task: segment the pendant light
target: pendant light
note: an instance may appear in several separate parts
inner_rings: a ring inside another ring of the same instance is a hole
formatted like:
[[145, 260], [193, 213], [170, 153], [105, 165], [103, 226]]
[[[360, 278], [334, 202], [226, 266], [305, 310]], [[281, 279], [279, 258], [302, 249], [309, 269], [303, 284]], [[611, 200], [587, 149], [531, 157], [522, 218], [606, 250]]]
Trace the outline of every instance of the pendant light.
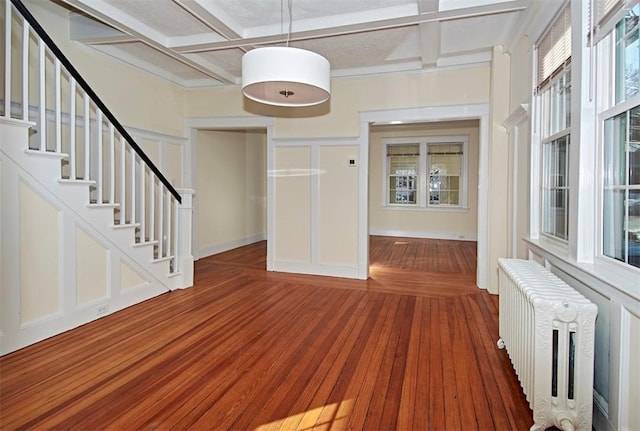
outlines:
[[288, 0], [289, 16], [289, 29], [286, 47], [262, 47], [254, 49], [244, 54], [242, 60], [242, 92], [249, 99], [269, 105], [289, 107], [300, 107], [316, 105], [328, 100], [330, 96], [330, 65], [327, 59], [316, 53], [307, 50], [289, 47], [289, 41], [292, 25], [292, 0]]

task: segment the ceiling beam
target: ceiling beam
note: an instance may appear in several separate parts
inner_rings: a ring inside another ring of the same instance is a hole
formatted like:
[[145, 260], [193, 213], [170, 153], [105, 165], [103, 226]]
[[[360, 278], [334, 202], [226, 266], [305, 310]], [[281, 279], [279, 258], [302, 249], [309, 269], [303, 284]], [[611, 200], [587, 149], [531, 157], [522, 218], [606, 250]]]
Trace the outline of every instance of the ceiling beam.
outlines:
[[[290, 40], [292, 41], [344, 35], [416, 25], [424, 23], [438, 22], [519, 11], [527, 8], [528, 0], [513, 0], [500, 3], [452, 10], [422, 13], [416, 15], [356, 24], [330, 27], [321, 29], [291, 33]], [[237, 38], [228, 41], [177, 46], [172, 47], [178, 52], [183, 53], [191, 53], [225, 49], [274, 44], [285, 42], [287, 38], [287, 34], [277, 34], [266, 36], [247, 38]]]

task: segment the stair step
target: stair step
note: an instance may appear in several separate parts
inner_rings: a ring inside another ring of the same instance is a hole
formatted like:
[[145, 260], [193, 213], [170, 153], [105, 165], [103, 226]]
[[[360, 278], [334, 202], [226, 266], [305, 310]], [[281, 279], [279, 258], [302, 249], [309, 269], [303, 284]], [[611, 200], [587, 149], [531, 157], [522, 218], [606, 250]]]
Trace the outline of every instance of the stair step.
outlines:
[[133, 228], [139, 227], [140, 225], [140, 223], [126, 223], [122, 224], [113, 224], [111, 227], [114, 229]]
[[177, 272], [170, 272], [168, 275], [169, 278], [175, 277], [180, 275], [183, 273], [179, 271]]
[[116, 203], [95, 203], [93, 202], [86, 205], [90, 208], [115, 208], [120, 206], [120, 204]]
[[34, 155], [44, 156], [63, 159], [64, 158], [68, 158], [68, 154], [64, 153], [60, 153], [51, 151], [43, 151], [32, 149], [28, 149], [24, 151], [26, 152], [24, 153]]
[[163, 256], [165, 257], [157, 258], [152, 259], [152, 263], [158, 263], [170, 260], [174, 258], [174, 256]]
[[134, 247], [150, 246], [154, 246], [159, 242], [156, 240], [152, 240], [154, 241], [148, 241], [136, 242], [131, 245]]
[[76, 179], [62, 178], [63, 179], [58, 179], [58, 182], [62, 184], [68, 184], [87, 185], [94, 185], [96, 182], [93, 180]]

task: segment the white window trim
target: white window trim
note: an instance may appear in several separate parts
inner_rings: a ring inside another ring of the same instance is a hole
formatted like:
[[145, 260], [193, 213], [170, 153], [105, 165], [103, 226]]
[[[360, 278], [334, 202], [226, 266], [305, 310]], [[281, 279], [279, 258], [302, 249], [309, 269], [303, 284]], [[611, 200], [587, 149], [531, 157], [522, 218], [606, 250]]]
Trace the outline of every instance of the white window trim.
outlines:
[[[382, 149], [383, 153], [382, 162], [383, 181], [382, 194], [382, 207], [392, 210], [409, 211], [459, 212], [465, 212], [469, 211], [468, 204], [468, 149], [469, 135], [447, 135], [445, 136], [403, 137], [393, 138], [383, 138], [383, 142]], [[463, 152], [460, 176], [460, 205], [455, 206], [435, 205], [429, 205], [427, 161], [428, 146], [432, 144], [444, 144], [447, 143], [462, 143], [463, 147]], [[419, 171], [418, 195], [416, 204], [394, 204], [388, 202], [389, 191], [387, 150], [387, 146], [392, 145], [401, 145], [403, 144], [419, 144], [419, 159], [418, 163]]]

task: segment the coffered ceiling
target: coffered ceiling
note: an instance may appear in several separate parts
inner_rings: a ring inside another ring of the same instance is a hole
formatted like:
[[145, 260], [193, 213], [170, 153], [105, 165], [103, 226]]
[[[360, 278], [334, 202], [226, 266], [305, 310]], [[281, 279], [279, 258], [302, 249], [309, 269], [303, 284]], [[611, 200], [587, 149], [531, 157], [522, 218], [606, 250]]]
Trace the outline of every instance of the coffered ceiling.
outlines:
[[332, 77], [361, 75], [483, 63], [490, 60], [492, 46], [508, 44], [534, 10], [543, 7], [545, 3], [557, 5], [560, 0], [291, 0], [291, 33], [289, 37], [289, 0], [58, 0], [71, 8], [71, 38], [117, 58], [186, 87], [239, 84], [241, 80], [241, 58], [244, 53], [257, 47], [286, 45], [288, 36], [290, 46], [312, 50], [326, 57], [331, 62]]

